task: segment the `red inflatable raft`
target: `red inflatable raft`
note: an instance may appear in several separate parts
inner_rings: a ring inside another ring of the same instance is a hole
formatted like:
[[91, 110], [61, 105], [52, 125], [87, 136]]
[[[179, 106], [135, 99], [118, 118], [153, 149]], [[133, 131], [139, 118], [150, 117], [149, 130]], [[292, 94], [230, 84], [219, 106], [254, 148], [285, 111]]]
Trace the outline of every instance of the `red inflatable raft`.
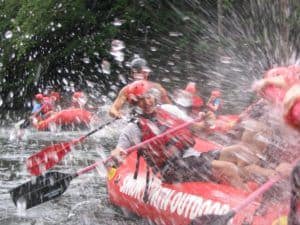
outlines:
[[83, 109], [75, 108], [69, 108], [56, 113], [52, 115], [48, 118], [44, 120], [40, 121], [35, 125], [34, 126], [37, 130], [42, 131], [49, 130], [51, 126], [58, 126], [63, 128], [66, 127], [74, 128], [79, 127], [87, 127], [91, 121], [92, 115], [92, 113]]
[[[136, 152], [132, 152], [118, 169], [113, 168], [109, 169], [107, 183], [108, 193], [110, 202], [115, 205], [128, 212], [132, 212], [140, 216], [148, 219], [152, 221], [156, 224], [169, 225], [189, 225], [194, 219], [203, 215], [212, 214], [222, 215], [227, 213], [232, 209], [242, 203], [250, 193], [237, 189], [225, 184], [221, 184], [205, 182], [191, 182], [175, 184], [166, 184], [162, 183], [151, 175], [148, 192], [149, 197], [146, 204], [143, 200], [146, 182], [146, 165], [142, 158], [140, 162], [139, 173], [137, 179], [133, 178], [135, 169], [136, 159]], [[263, 213], [256, 213], [257, 210], [261, 205], [262, 200], [260, 196], [256, 201], [246, 206], [242, 211], [237, 213], [230, 222], [235, 225], [245, 224], [258, 225], [271, 225], [286, 224], [286, 217], [289, 206], [288, 202], [270, 206], [265, 205]], [[216, 148], [215, 144], [199, 139], [198, 138], [196, 148], [200, 151], [208, 151]]]

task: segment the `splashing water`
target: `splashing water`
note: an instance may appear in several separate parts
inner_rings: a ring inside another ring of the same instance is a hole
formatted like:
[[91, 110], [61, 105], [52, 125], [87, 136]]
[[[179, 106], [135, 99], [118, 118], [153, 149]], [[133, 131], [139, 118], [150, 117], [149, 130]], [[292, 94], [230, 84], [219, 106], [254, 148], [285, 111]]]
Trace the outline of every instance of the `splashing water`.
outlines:
[[6, 31], [4, 36], [5, 36], [6, 39], [10, 39], [14, 36], [13, 35], [12, 31]]
[[22, 198], [19, 198], [16, 205], [17, 205], [17, 215], [20, 216], [26, 216], [26, 201], [25, 199], [21, 197]]
[[101, 66], [102, 70], [104, 74], [110, 74], [111, 72], [110, 68], [110, 64], [107, 60], [103, 60]]

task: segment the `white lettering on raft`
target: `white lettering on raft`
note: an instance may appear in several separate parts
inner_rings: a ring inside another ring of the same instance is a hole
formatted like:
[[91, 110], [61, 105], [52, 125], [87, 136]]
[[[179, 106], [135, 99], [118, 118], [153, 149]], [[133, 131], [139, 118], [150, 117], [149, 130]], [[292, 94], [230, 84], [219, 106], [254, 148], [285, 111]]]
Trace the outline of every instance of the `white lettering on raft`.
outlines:
[[[148, 191], [149, 199], [148, 204], [160, 210], [167, 211], [178, 214], [179, 216], [183, 216], [192, 220], [193, 219], [202, 215], [211, 214], [223, 215], [230, 211], [229, 205], [207, 199], [202, 198], [202, 197], [186, 193], [176, 191], [171, 189], [165, 188], [160, 185], [159, 181], [155, 180], [150, 182]], [[145, 189], [146, 178], [140, 175], [137, 179], [133, 179], [133, 175], [129, 173], [125, 178], [120, 188], [120, 192], [132, 197], [142, 202], [143, 197]]]

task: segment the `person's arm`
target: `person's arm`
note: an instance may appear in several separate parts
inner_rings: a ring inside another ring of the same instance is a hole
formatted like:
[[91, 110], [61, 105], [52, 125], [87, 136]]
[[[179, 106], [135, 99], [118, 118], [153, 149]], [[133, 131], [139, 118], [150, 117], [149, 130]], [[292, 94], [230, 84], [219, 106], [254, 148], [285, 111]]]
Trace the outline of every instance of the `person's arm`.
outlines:
[[126, 102], [127, 101], [127, 97], [125, 92], [126, 92], [125, 86], [124, 88], [122, 88], [117, 97], [113, 103], [109, 111], [109, 115], [116, 118], [120, 118], [122, 117], [122, 113], [120, 112], [122, 108]]
[[214, 105], [213, 101], [216, 100], [212, 97], [210, 97], [206, 105], [207, 105], [207, 106], [210, 110], [214, 112], [218, 109], [219, 105]]
[[169, 97], [168, 94], [168, 93], [165, 88], [162, 87], [162, 85], [158, 84], [157, 85], [158, 90], [161, 92], [161, 103], [164, 104], [172, 104], [172, 102]]
[[112, 156], [117, 159], [121, 162], [127, 154], [126, 149], [137, 144], [141, 142], [141, 133], [140, 129], [137, 125], [136, 123], [129, 123], [124, 129], [119, 138], [118, 141], [117, 145], [115, 149], [111, 151], [111, 156]]

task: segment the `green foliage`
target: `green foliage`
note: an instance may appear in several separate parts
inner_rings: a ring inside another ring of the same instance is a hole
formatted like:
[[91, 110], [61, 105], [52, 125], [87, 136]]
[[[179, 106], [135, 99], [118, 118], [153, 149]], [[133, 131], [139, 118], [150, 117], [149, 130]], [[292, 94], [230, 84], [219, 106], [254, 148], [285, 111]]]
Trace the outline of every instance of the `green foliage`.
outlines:
[[229, 9], [233, 6], [234, 0], [221, 0], [223, 1], [223, 5], [224, 9], [228, 10]]

